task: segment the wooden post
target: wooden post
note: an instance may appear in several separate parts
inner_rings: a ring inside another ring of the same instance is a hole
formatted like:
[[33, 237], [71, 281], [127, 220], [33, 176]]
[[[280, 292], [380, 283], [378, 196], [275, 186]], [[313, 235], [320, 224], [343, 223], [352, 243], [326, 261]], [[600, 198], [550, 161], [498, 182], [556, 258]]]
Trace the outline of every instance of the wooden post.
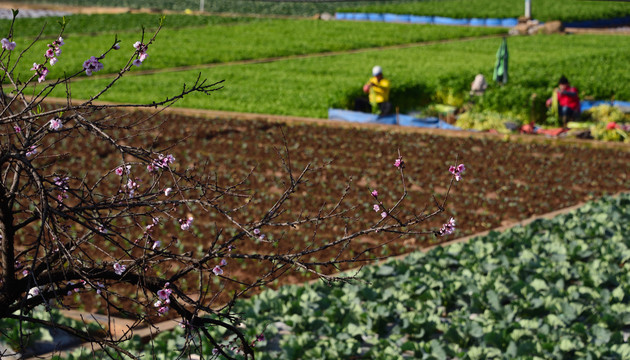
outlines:
[[396, 110], [396, 125], [400, 125], [399, 118], [399, 108], [397, 105]]

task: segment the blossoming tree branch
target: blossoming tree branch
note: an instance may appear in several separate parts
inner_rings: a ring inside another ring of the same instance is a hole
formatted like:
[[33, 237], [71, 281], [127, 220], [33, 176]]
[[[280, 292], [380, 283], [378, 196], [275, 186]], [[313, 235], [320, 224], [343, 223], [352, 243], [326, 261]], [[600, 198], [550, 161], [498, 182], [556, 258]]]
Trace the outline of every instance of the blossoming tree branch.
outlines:
[[[388, 170], [400, 173], [400, 196], [391, 199], [374, 189], [358, 189], [376, 213], [359, 214], [357, 204], [347, 204], [347, 193], [353, 189], [349, 181], [338, 202], [317, 213], [286, 218], [286, 210], [309, 178], [317, 176], [317, 168], [309, 164], [297, 171], [291, 162], [287, 137], [283, 137], [284, 149], [279, 149], [278, 166], [286, 177], [285, 188], [277, 194], [271, 206], [252, 219], [242, 215], [258, 195], [247, 188], [247, 177], [224, 186], [200, 169], [187, 167], [178, 161], [175, 148], [156, 149], [134, 144], [134, 135], [150, 129], [156, 114], [148, 112], [143, 121], [127, 121], [121, 109], [168, 107], [191, 93], [210, 94], [221, 88], [222, 82], [209, 82], [200, 78], [159, 103], [98, 105], [97, 100], [129, 72], [146, 62], [163, 24], [148, 38], [143, 31], [136, 42], [128, 45], [115, 38], [110, 48], [83, 61], [72, 74], [50, 80], [49, 69], [63, 59], [65, 21], [61, 23], [60, 32], [33, 66], [28, 81], [19, 81], [13, 72], [18, 62], [23, 61], [39, 37], [29, 44], [16, 41], [13, 32], [16, 10], [11, 29], [1, 41], [0, 64], [2, 75], [0, 126], [0, 319], [11, 319], [59, 329], [102, 348], [108, 348], [132, 358], [139, 358], [119, 346], [139, 327], [150, 326], [164, 319], [178, 319], [190, 340], [181, 352], [198, 353], [196, 337], [209, 337], [215, 356], [253, 358], [256, 343], [264, 338], [264, 333], [248, 340], [239, 327], [242, 319], [231, 310], [234, 300], [253, 289], [265, 285], [290, 271], [308, 272], [327, 282], [354, 280], [356, 275], [341, 275], [334, 270], [355, 263], [359, 265], [377, 258], [369, 253], [403, 236], [448, 235], [456, 229], [452, 218], [440, 229], [419, 229], [426, 220], [444, 212], [451, 186], [462, 178], [464, 165], [450, 167], [451, 181], [445, 194], [421, 211], [406, 203], [407, 193], [403, 158], [400, 153]], [[32, 316], [35, 309], [78, 309], [85, 302], [98, 302], [102, 313], [136, 320], [123, 335], [95, 333]], [[251, 251], [249, 244], [292, 242], [299, 226], [337, 221], [351, 223], [359, 216], [371, 218], [371, 226], [358, 230], [341, 229], [336, 237], [314, 240], [308, 246], [280, 251]], [[113, 51], [130, 51], [126, 65], [114, 72], [110, 82], [88, 100], [71, 99], [72, 81], [107, 69], [108, 54]], [[67, 152], [67, 146], [80, 140], [116, 158], [116, 166], [104, 166], [96, 159], [85, 167], [72, 166], [72, 159], [80, 155]], [[266, 263], [268, 270], [246, 280], [229, 271], [230, 262], [251, 261]], [[351, 256], [344, 253], [352, 241], [368, 235], [380, 239], [378, 244]], [[228, 226], [204, 233], [195, 225], [210, 221], [210, 214], [219, 216]], [[61, 105], [44, 101], [55, 87], [67, 89], [67, 101]], [[214, 338], [207, 329], [219, 327], [233, 339]], [[195, 252], [179, 240], [186, 237], [198, 239]], [[224, 300], [218, 300], [230, 282], [239, 286]], [[284, 235], [272, 239], [269, 234], [280, 231]], [[333, 248], [335, 256], [323, 255]]]

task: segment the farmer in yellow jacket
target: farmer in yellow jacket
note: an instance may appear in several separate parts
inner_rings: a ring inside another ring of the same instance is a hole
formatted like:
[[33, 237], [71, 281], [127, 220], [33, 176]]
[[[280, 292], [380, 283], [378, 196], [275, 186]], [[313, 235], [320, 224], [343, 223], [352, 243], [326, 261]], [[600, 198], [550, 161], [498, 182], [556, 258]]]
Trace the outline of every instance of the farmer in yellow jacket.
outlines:
[[365, 93], [369, 93], [369, 101], [372, 107], [372, 112], [381, 116], [388, 115], [391, 111], [392, 106], [389, 100], [390, 87], [391, 85], [389, 80], [383, 77], [382, 68], [379, 66], [373, 66], [372, 73], [373, 77], [371, 77], [367, 83], [363, 86], [363, 90]]

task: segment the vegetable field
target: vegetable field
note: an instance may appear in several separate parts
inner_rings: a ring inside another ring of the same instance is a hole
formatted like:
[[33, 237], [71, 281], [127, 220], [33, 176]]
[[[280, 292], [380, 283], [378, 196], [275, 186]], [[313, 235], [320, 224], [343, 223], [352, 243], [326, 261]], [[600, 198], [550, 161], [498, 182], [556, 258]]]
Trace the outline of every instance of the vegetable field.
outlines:
[[[421, 359], [555, 358], [602, 358], [621, 359], [630, 357], [630, 346], [626, 341], [630, 333], [630, 280], [627, 267], [630, 256], [630, 231], [626, 225], [630, 220], [630, 194], [614, 198], [608, 197], [551, 220], [542, 220], [501, 233], [494, 232], [465, 244], [456, 244], [422, 253], [415, 253], [403, 259], [364, 269], [363, 278], [370, 286], [361, 283], [330, 287], [320, 284], [286, 287], [277, 292], [266, 292], [241, 304], [245, 317], [252, 320], [251, 336], [265, 331], [268, 347], [259, 353], [261, 358], [321, 358], [332, 359], [356, 356], [384, 359], [397, 358]], [[276, 352], [270, 351], [271, 341], [277, 341]]]
[[[212, 80], [226, 80], [224, 89], [209, 98], [202, 96], [190, 97], [176, 105], [184, 107], [325, 118], [329, 107], [352, 108], [354, 99], [362, 95], [361, 87], [368, 77], [372, 64], [380, 64], [392, 82], [392, 102], [400, 107], [402, 112], [420, 108], [433, 100], [440, 89], [451, 89], [457, 96], [464, 97], [468, 92], [472, 80], [479, 72], [491, 80], [495, 54], [501, 39], [491, 38], [389, 49], [374, 49], [351, 54], [285, 60], [259, 64], [229, 64], [202, 70], [202, 75]], [[560, 75], [565, 74], [580, 91], [581, 96], [599, 99], [630, 99], [630, 73], [624, 70], [630, 61], [630, 55], [623, 49], [630, 48], [630, 38], [624, 36], [604, 35], [584, 35], [576, 36], [554, 35], [550, 36], [513, 37], [508, 40], [510, 55], [510, 82], [505, 86], [491, 85], [477, 105], [480, 109], [511, 113], [524, 120], [529, 119], [532, 94], [536, 93], [543, 102], [551, 93]], [[179, 89], [182, 81], [193, 81], [201, 70], [167, 72], [123, 79], [102, 100], [125, 102], [149, 101], [161, 97], [171, 89]], [[206, 62], [235, 60], [258, 52], [259, 56], [287, 55], [280, 43], [277, 50], [260, 43], [235, 48], [237, 53], [206, 50], [202, 50], [188, 58], [179, 57], [168, 60], [168, 65], [196, 64]], [[71, 85], [76, 98], [90, 98], [109, 79], [89, 79]], [[164, 61], [176, 55], [166, 49], [170, 44], [158, 44], [149, 51], [150, 61], [145, 62], [148, 66], [167, 67]], [[316, 51], [333, 50], [323, 42]], [[63, 96], [65, 89], [57, 89], [56, 96]], [[106, 69], [112, 69], [110, 63], [104, 61]], [[425, 27], [432, 33], [436, 27]], [[229, 48], [228, 43], [216, 47]], [[289, 49], [297, 43], [284, 47]]]
[[[452, 27], [443, 29], [433, 26], [383, 23], [379, 24], [332, 22], [301, 20], [232, 18], [212, 17], [206, 18], [208, 25], [182, 28], [177, 28], [177, 24], [181, 24], [181, 18], [176, 16], [173, 21], [174, 25], [169, 25], [169, 16], [165, 20], [165, 27], [160, 33], [155, 44], [151, 45], [149, 52], [150, 61], [144, 62], [140, 70], [157, 70], [175, 67], [214, 64], [246, 60], [294, 56], [336, 51], [346, 51], [369, 48], [497, 34], [504, 33], [503, 29], [472, 29]], [[146, 20], [148, 25], [157, 26], [159, 18], [133, 15], [124, 22], [110, 24], [96, 35], [90, 33], [98, 28], [73, 26], [73, 17], [69, 22], [63, 55], [55, 66], [50, 68], [50, 79], [81, 71], [83, 62], [92, 55], [101, 54], [114, 43], [115, 31], [122, 30], [117, 36], [122, 48], [119, 52], [111, 52], [102, 62], [106, 67], [97, 74], [116, 73], [128, 60], [126, 49], [132, 49], [133, 43], [142, 37], [141, 28]], [[28, 52], [20, 70], [26, 76], [30, 75], [30, 64], [39, 60], [50, 40], [46, 39], [39, 42]], [[78, 26], [94, 18], [79, 16]], [[21, 44], [26, 44], [31, 38], [24, 37], [17, 40]], [[26, 28], [32, 28], [32, 23], [23, 23]], [[131, 32], [130, 23], [136, 24]], [[78, 35], [75, 31], [88, 31]], [[177, 39], [176, 44], [168, 39]], [[17, 21], [19, 27], [23, 22]], [[205, 18], [194, 18], [199, 21]]]
[[[451, 192], [445, 216], [426, 223], [426, 230], [436, 229], [451, 216], [457, 218], [458, 236], [471, 234], [576, 204], [578, 202], [628, 189], [627, 148], [594, 149], [583, 145], [564, 145], [541, 142], [516, 142], [495, 138], [469, 136], [453, 137], [413, 130], [393, 131], [388, 128], [360, 128], [340, 126], [328, 123], [293, 122], [286, 124], [263, 120], [249, 121], [183, 116], [174, 112], [150, 118], [139, 112], [107, 116], [120, 121], [144, 121], [148, 129], [138, 134], [117, 134], [149, 147], [164, 150], [184, 138], [174, 155], [180, 168], [202, 168], [223, 187], [244, 180], [237, 190], [252, 194], [245, 203], [226, 203], [222, 205], [240, 208], [230, 216], [247, 223], [261, 216], [280, 196], [288, 175], [283, 173], [277, 150], [283, 147], [283, 132], [286, 136], [294, 170], [301, 169], [309, 163], [315, 168], [322, 166], [321, 171], [309, 172], [310, 181], [295, 194], [280, 221], [317, 214], [335, 204], [350, 180], [351, 187], [346, 199], [348, 204], [359, 204], [348, 215], [349, 222], [341, 220], [317, 227], [304, 226], [280, 233], [271, 228], [261, 229], [272, 243], [260, 243], [256, 249], [236, 246], [238, 253], [246, 254], [251, 250], [280, 254], [293, 248], [307, 246], [314, 230], [323, 238], [335, 237], [341, 229], [368, 228], [381, 219], [374, 211], [370, 189], [378, 189], [380, 198], [386, 205], [401, 195], [401, 183], [393, 164], [399, 149], [405, 158], [409, 204], [401, 213], [415, 213], [428, 205], [427, 212], [433, 208], [432, 196], [444, 198], [450, 177], [448, 167], [456, 161], [465, 163], [468, 169], [463, 181], [456, 183]], [[91, 180], [90, 164], [97, 159], [101, 167], [115, 169], [121, 161], [105, 144], [94, 143], [89, 150], [73, 139], [59, 139], [66, 142], [67, 152], [77, 156], [55, 159], [55, 165], [72, 170], [66, 175], [82, 177], [87, 168], [86, 182]], [[231, 229], [231, 224], [218, 214], [204, 212], [192, 206], [190, 211], [195, 217], [191, 234], [178, 238], [176, 245], [193, 252], [207, 251], [208, 239], [218, 237], [219, 244], [231, 234], [220, 235], [220, 228]], [[370, 257], [405, 253], [452, 237], [421, 237], [401, 238], [391, 236], [387, 247], [375, 249]], [[228, 262], [225, 277], [247, 283], [273, 264], [242, 259]], [[349, 256], [371, 247], [375, 240], [367, 236], [351, 244]], [[167, 222], [155, 236], [167, 239], [176, 236], [177, 222]], [[240, 286], [229, 281], [218, 300], [227, 301], [231, 290]], [[309, 277], [308, 273], [282, 278], [281, 283], [301, 281]], [[114, 192], [119, 181], [101, 182], [99, 186], [111, 186]], [[339, 249], [333, 246], [324, 256], [335, 256]], [[99, 305], [86, 302], [86, 307]]]
[[[534, 358], [557, 359], [590, 358], [624, 359], [630, 357], [630, 346], [627, 342], [630, 328], [630, 280], [627, 267], [630, 256], [630, 233], [626, 223], [630, 221], [630, 193], [615, 197], [607, 197], [550, 220], [538, 220], [525, 227], [516, 227], [502, 233], [494, 232], [470, 241], [432, 249], [426, 253], [416, 252], [402, 259], [362, 268], [361, 282], [328, 287], [320, 283], [298, 286], [286, 286], [277, 291], [269, 291], [237, 303], [237, 311], [242, 312], [249, 337], [255, 338], [262, 333], [265, 340], [257, 346], [257, 357], [264, 359], [328, 359], [351, 358], [406, 359], [445, 359]], [[151, 351], [137, 341], [126, 342], [125, 347], [137, 353], [144, 350], [160, 359], [173, 356], [184, 342], [182, 330], [160, 334], [151, 344]], [[198, 342], [197, 354], [211, 355], [214, 345], [202, 340]]]

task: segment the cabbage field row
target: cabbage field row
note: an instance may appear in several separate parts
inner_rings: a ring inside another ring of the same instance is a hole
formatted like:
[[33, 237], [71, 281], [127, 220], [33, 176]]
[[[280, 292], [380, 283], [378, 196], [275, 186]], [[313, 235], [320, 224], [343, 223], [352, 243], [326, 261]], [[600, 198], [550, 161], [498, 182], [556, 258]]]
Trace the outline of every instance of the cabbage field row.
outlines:
[[[550, 220], [538, 220], [524, 227], [519, 226], [501, 233], [496, 232], [461, 243], [435, 248], [426, 253], [416, 252], [405, 258], [363, 268], [358, 282], [333, 286], [316, 283], [300, 286], [286, 286], [277, 291], [267, 291], [251, 299], [238, 302], [235, 310], [244, 316], [248, 336], [253, 339], [262, 333], [266, 339], [256, 346], [259, 359], [335, 359], [346, 358], [401, 359], [502, 359], [506, 358], [585, 359], [622, 359], [630, 357], [630, 295], [630, 278], [628, 274], [630, 255], [630, 229], [626, 225], [630, 220], [630, 193], [614, 197], [606, 197]], [[144, 348], [158, 359], [172, 358], [184, 342], [182, 329], [160, 335]], [[211, 355], [214, 347], [202, 340], [196, 352]], [[139, 352], [142, 346], [136, 340], [126, 345], [135, 352]]]

